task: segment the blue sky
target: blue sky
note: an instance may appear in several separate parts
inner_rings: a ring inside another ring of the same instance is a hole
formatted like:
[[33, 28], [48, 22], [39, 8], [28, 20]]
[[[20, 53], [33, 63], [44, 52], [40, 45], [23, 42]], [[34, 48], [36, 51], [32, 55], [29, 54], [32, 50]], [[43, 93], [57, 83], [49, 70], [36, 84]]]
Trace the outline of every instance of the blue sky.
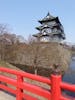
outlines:
[[7, 24], [10, 30], [11, 31], [19, 35], [21, 35], [25, 37], [26, 39], [29, 35], [30, 34], [34, 34], [38, 32], [35, 28], [35, 27], [41, 25], [37, 22], [40, 18], [41, 19], [46, 16], [46, 15], [48, 11], [54, 16], [58, 16], [60, 20], [64, 27], [64, 29], [66, 36], [66, 41], [70, 42], [75, 43], [75, 0], [0, 0], [0, 23]]

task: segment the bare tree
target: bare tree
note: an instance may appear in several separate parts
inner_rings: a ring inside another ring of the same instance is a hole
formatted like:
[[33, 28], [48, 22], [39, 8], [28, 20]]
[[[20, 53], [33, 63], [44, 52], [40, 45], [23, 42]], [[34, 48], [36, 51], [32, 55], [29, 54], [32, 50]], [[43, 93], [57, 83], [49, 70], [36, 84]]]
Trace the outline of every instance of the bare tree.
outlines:
[[38, 62], [39, 64], [38, 59], [38, 55], [40, 47], [39, 49], [39, 43], [35, 44], [38, 45], [36, 47], [34, 59], [34, 72], [37, 76], [38, 72]]
[[6, 24], [5, 24], [0, 24], [0, 59], [3, 60], [4, 58], [4, 56], [5, 52], [4, 54], [5, 50], [5, 46], [6, 40], [4, 39], [4, 35], [2, 35], [8, 32], [8, 29]]
[[17, 42], [22, 43], [26, 43], [26, 41], [24, 37], [20, 35], [17, 35]]
[[[3, 24], [0, 24], [0, 58], [1, 60], [5, 60], [5, 55], [7, 54], [4, 54], [8, 51], [7, 50], [9, 51], [9, 48], [6, 48], [10, 45], [19, 44], [19, 43], [24, 42], [24, 38], [23, 37], [19, 35], [19, 36], [15, 34], [12, 34], [12, 33], [8, 31], [8, 29], [7, 25]], [[14, 49], [14, 46], [13, 47]]]
[[27, 42], [29, 44], [35, 43], [36, 42], [35, 38], [31, 35], [29, 35]]
[[1, 35], [8, 32], [8, 29], [7, 24], [0, 24], [0, 35]]

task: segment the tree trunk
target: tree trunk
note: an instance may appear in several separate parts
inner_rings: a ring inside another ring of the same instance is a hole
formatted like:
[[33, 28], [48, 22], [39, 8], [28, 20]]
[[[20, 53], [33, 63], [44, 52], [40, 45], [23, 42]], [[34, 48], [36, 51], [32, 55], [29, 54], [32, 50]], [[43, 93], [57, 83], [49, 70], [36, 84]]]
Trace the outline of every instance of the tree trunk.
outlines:
[[35, 75], [39, 74], [38, 73], [38, 71], [36, 67], [35, 69]]

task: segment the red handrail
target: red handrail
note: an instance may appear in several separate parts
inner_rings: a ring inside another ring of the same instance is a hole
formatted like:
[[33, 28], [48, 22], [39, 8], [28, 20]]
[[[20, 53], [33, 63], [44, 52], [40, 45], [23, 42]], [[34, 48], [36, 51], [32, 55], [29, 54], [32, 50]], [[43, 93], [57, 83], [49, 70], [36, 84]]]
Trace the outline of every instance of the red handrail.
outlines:
[[[70, 84], [63, 82], [62, 83], [61, 76], [62, 75], [51, 75], [50, 79], [40, 76], [27, 73], [22, 71], [18, 71], [6, 68], [0, 67], [0, 72], [10, 73], [11, 74], [16, 75], [17, 78], [15, 79], [5, 76], [0, 74], [0, 82], [10, 84], [16, 87], [16, 89], [14, 89], [3, 84], [0, 84], [0, 89], [7, 90], [7, 91], [16, 95], [16, 100], [23, 100], [21, 99], [25, 98], [25, 100], [38, 100], [37, 96], [36, 98], [25, 93], [24, 92], [23, 90], [25, 90], [38, 95], [48, 99], [49, 100], [71, 100], [71, 98], [64, 96], [63, 96], [61, 92], [62, 92], [61, 89], [65, 89], [70, 91], [75, 92], [75, 85]], [[48, 84], [50, 86], [50, 90], [49, 88], [48, 90], [39, 86], [33, 85], [24, 81], [24, 78], [32, 79], [33, 80], [44, 83]], [[75, 98], [72, 98], [72, 100], [75, 100]]]

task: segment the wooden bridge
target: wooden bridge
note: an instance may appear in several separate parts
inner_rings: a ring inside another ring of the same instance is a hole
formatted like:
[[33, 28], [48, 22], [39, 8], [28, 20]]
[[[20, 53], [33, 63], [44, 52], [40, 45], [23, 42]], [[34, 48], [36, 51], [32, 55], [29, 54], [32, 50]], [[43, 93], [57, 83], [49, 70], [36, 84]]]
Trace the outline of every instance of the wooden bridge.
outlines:
[[[45, 100], [75, 100], [75, 98], [71, 98], [67, 96], [64, 96], [62, 93], [62, 89], [68, 90], [74, 92], [75, 92], [75, 85], [70, 84], [62, 82], [61, 77], [61, 75], [51, 75], [50, 79], [36, 75], [34, 75], [24, 72], [13, 70], [1, 67], [0, 68], [0, 72], [4, 73], [8, 73], [13, 74], [16, 76], [16, 79], [12, 78], [10, 78], [7, 76], [0, 74], [0, 100], [10, 100], [8, 99], [13, 100], [40, 100], [38, 99], [38, 98], [28, 94], [25, 92], [23, 91], [25, 90], [31, 92], [29, 93], [38, 94], [36, 95], [41, 96], [45, 98], [46, 99]], [[44, 83], [48, 84], [51, 87], [48, 89], [43, 88], [39, 86], [38, 86], [28, 83], [23, 79], [26, 78], [38, 81]], [[15, 89], [10, 87], [9, 88], [7, 84], [10, 84], [16, 87]], [[5, 93], [5, 91], [8, 91], [8, 93]], [[44, 100], [45, 99], [39, 99], [42, 100]], [[16, 96], [11, 96], [14, 95]]]

